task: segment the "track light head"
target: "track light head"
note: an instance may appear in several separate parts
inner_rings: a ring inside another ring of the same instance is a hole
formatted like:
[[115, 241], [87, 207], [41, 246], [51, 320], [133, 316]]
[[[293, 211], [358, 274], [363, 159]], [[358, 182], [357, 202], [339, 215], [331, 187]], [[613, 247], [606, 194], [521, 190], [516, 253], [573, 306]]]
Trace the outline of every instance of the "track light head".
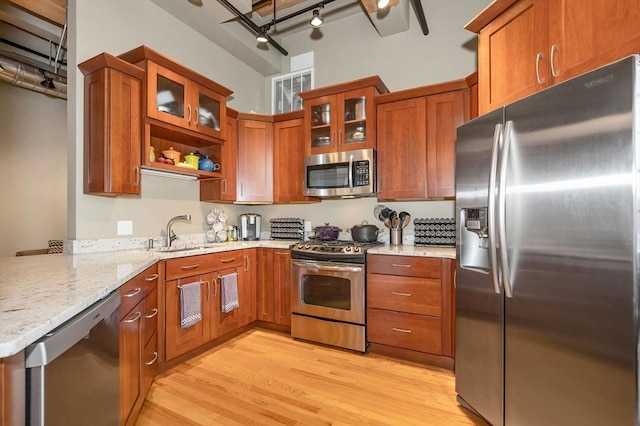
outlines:
[[42, 72], [44, 79], [39, 84], [48, 89], [54, 89], [56, 88], [53, 82], [53, 78], [49, 76], [48, 77], [44, 71], [42, 71]]
[[323, 23], [323, 19], [320, 14], [320, 10], [319, 9], [315, 9], [314, 11], [313, 9], [313, 16], [311, 20], [310, 21], [310, 25], [313, 27], [320, 27]]
[[389, 5], [390, 1], [391, 0], [378, 0], [377, 4], [377, 8], [379, 9], [383, 9], [387, 7]]
[[268, 37], [267, 35], [268, 27], [262, 27], [256, 37], [256, 41], [257, 41], [260, 43], [264, 43], [268, 42]]

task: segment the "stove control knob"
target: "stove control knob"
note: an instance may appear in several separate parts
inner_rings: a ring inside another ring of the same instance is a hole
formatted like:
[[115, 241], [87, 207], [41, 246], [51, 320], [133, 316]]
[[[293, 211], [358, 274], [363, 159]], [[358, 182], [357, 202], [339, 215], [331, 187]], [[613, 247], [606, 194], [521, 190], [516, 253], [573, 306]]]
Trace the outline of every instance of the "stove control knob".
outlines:
[[297, 246], [298, 249], [301, 249], [305, 246], [301, 243], [299, 243]]
[[352, 248], [351, 246], [346, 246], [344, 249], [345, 252], [350, 252]]
[[307, 244], [303, 247], [308, 250], [310, 247], [310, 246], [311, 245]]
[[354, 246], [354, 252], [357, 253], [361, 251], [361, 248], [356, 246], [355, 248]]

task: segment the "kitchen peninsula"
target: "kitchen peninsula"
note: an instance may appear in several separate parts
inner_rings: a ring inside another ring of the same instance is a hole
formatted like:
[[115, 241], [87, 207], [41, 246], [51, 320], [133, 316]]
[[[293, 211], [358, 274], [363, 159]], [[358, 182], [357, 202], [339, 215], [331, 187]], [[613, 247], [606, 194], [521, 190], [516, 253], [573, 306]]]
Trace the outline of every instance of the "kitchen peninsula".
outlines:
[[[168, 259], [248, 249], [289, 249], [290, 241], [260, 240], [262, 241], [217, 244], [210, 247], [172, 253], [142, 250], [129, 250], [76, 254], [58, 254], [0, 259], [0, 269], [4, 272], [0, 278], [0, 322], [2, 329], [0, 336], [0, 357], [3, 363], [3, 405], [19, 412], [19, 407], [24, 407], [24, 349], [47, 333], [69, 320], [85, 309], [119, 288], [148, 268]], [[409, 246], [395, 247], [381, 246], [370, 251], [379, 255], [415, 256], [454, 259], [456, 250], [450, 248], [434, 249]], [[159, 305], [161, 312], [165, 308]]]

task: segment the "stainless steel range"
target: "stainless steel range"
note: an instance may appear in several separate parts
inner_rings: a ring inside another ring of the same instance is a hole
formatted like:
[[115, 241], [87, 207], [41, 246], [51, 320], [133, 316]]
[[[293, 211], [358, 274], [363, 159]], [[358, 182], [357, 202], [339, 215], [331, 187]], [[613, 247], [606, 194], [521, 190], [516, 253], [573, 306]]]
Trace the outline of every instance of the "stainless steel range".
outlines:
[[292, 325], [291, 332], [294, 337], [363, 352], [366, 352], [366, 325], [365, 321], [366, 281], [366, 250], [382, 243], [360, 243], [352, 241], [306, 241], [291, 245], [292, 269]]

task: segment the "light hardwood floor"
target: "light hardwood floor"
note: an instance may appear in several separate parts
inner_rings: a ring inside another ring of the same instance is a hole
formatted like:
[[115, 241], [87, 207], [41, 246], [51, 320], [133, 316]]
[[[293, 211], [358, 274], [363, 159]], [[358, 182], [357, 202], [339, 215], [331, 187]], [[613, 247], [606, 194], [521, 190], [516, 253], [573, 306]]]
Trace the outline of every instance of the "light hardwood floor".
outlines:
[[136, 426], [191, 425], [354, 425], [359, 424], [380, 425], [485, 425], [481, 420], [460, 408], [455, 399], [454, 375], [447, 371], [420, 367], [370, 355], [364, 355], [296, 340], [275, 332], [259, 329], [254, 329], [158, 376], [150, 389]]

